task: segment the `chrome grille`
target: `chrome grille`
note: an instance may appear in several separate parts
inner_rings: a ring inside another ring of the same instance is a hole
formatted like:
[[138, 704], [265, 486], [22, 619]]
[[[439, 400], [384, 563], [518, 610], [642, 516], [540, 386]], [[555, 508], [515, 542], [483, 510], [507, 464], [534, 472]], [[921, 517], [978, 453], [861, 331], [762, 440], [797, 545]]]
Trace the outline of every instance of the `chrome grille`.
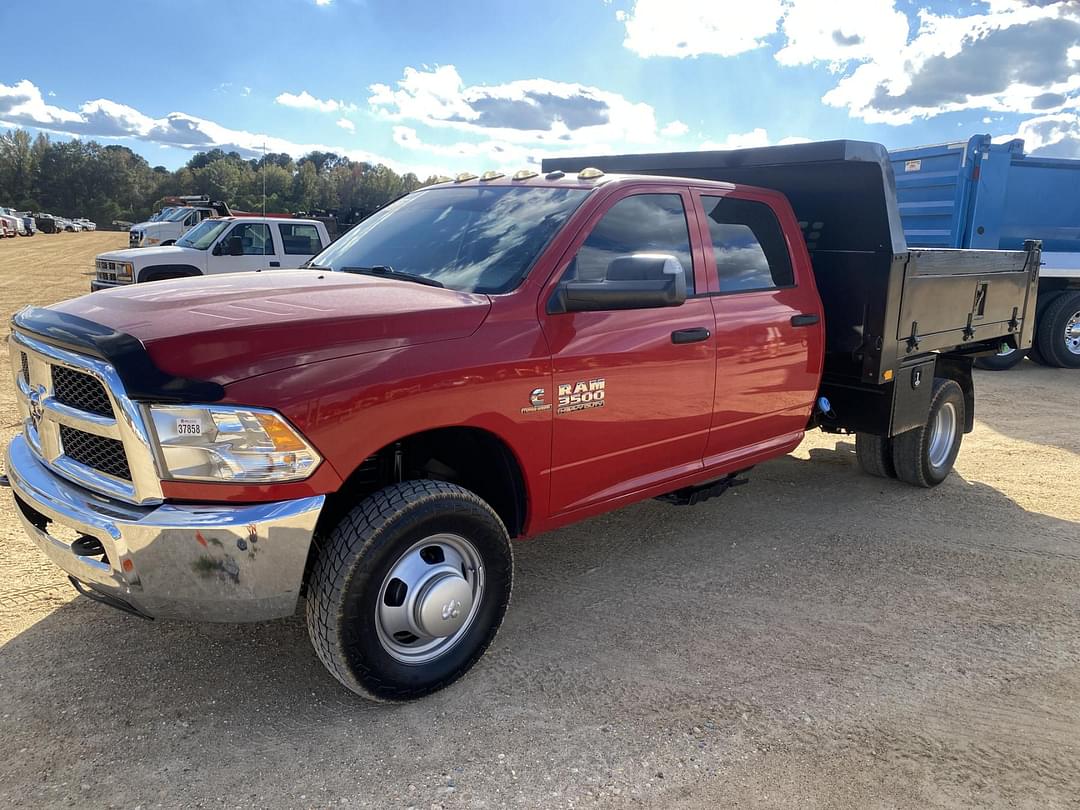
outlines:
[[162, 493], [143, 409], [127, 397], [122, 382], [110, 363], [46, 343], [34, 335], [16, 328], [9, 339], [18, 408], [23, 421], [23, 433], [36, 456], [54, 473], [98, 493], [133, 504], [161, 503]]
[[53, 396], [59, 402], [70, 407], [107, 417], [113, 417], [113, 409], [103, 385], [99, 380], [90, 375], [61, 366], [52, 366]]
[[131, 475], [123, 445], [119, 440], [92, 434], [61, 424], [59, 428], [62, 449], [65, 455], [76, 462], [121, 479], [131, 481]]

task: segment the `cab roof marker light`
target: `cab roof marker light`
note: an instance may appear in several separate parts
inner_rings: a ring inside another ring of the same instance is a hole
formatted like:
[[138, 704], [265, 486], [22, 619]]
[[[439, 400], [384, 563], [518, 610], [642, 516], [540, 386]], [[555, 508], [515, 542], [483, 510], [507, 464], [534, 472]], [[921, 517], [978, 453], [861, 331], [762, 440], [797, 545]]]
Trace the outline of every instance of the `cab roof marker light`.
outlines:
[[527, 180], [538, 176], [538, 172], [530, 169], [521, 169], [514, 173], [511, 179], [515, 181]]
[[440, 184], [450, 182], [454, 179], [448, 176], [441, 175], [434, 178], [433, 184]]
[[578, 179], [585, 180], [597, 179], [605, 174], [602, 170], [592, 167], [585, 167], [577, 175]]
[[468, 172], [463, 172], [454, 177], [454, 182], [457, 183], [465, 182], [477, 178], [476, 174]]
[[497, 179], [501, 177], [505, 176], [504, 173], [492, 170], [490, 170], [482, 173], [479, 178], [481, 182], [493, 180]]
[[548, 173], [544, 177], [549, 180], [554, 180], [559, 179], [565, 176], [565, 172], [561, 170], [555, 170]]

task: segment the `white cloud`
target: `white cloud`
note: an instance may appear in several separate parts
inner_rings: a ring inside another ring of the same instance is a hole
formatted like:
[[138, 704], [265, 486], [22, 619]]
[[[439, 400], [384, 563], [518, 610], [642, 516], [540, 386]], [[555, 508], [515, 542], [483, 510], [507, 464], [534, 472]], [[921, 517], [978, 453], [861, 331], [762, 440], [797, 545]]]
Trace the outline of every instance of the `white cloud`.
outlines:
[[[756, 128], [747, 133], [731, 133], [722, 141], [715, 141], [709, 140], [701, 143], [698, 148], [702, 150], [722, 150], [761, 147], [772, 145], [767, 130], [763, 128]], [[812, 139], [800, 136], [788, 136], [777, 141], [775, 145], [785, 145], [807, 143]]]
[[315, 4], [320, 7], [330, 6], [333, 0], [315, 0]]
[[724, 141], [704, 141], [699, 148], [703, 150], [723, 150], [767, 146], [769, 142], [767, 130], [763, 128], [756, 128], [750, 132], [729, 134]]
[[1035, 117], [1022, 122], [1015, 134], [993, 138], [997, 142], [1009, 141], [1013, 138], [1022, 138], [1025, 142], [1026, 153], [1054, 157], [1080, 158], [1080, 114], [1068, 112]]
[[315, 110], [326, 113], [351, 110], [356, 110], [355, 105], [332, 99], [320, 99], [312, 95], [307, 90], [303, 90], [298, 94], [284, 92], [278, 95], [275, 100], [278, 104], [294, 108]]
[[5, 125], [30, 127], [79, 137], [83, 136], [110, 139], [132, 139], [164, 146], [203, 151], [215, 148], [237, 152], [246, 157], [259, 157], [265, 149], [272, 152], [284, 152], [297, 157], [312, 151], [328, 151], [360, 161], [385, 164], [400, 169], [400, 164], [365, 151], [311, 143], [298, 143], [270, 135], [231, 129], [211, 121], [180, 112], [173, 112], [160, 118], [153, 118], [131, 107], [106, 99], [99, 99], [83, 103], [77, 112], [50, 105], [45, 102], [39, 89], [27, 79], [11, 86], [0, 84], [0, 119]]
[[452, 64], [429, 69], [405, 68], [403, 77], [394, 87], [384, 84], [371, 85], [369, 103], [378, 114], [390, 120], [415, 122], [431, 127], [450, 128], [495, 140], [534, 145], [592, 144], [608, 140], [650, 143], [656, 140], [657, 126], [653, 108], [648, 104], [632, 102], [616, 93], [585, 85], [538, 79], [518, 80], [499, 85], [466, 85]]
[[823, 97], [825, 104], [848, 108], [851, 114], [871, 123], [903, 124], [949, 112], [973, 109], [1018, 113], [1051, 112], [1064, 109], [1080, 87], [1080, 7], [1073, 3], [1025, 4], [1018, 2], [994, 2], [986, 13], [957, 17], [937, 15], [925, 10], [919, 12], [920, 25], [914, 38], [900, 49], [884, 49], [862, 64]]
[[689, 128], [686, 124], [678, 120], [674, 120], [663, 127], [660, 131], [661, 136], [672, 138], [681, 136], [687, 133]]
[[346, 118], [341, 118], [336, 121], [336, 125], [341, 128], [353, 134], [356, 130], [355, 123], [350, 120]]
[[785, 46], [774, 55], [780, 64], [789, 66], [825, 62], [837, 71], [851, 61], [871, 59], [878, 55], [902, 49], [907, 41], [909, 25], [905, 14], [895, 8], [893, 0], [795, 0], [787, 8], [781, 28], [785, 41]]
[[761, 47], [768, 36], [775, 33], [783, 11], [781, 0], [636, 0], [631, 11], [616, 11], [616, 18], [624, 23], [626, 34], [623, 45], [643, 57], [669, 56], [693, 57], [705, 54], [732, 56]]

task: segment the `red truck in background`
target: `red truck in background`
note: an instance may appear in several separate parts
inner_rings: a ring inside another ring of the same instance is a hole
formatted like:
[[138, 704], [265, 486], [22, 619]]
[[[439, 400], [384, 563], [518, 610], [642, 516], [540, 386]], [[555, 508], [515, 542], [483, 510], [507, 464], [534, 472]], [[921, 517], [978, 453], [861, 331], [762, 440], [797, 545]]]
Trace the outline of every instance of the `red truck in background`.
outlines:
[[239, 621], [289, 616], [303, 597], [312, 643], [329, 670], [350, 690], [379, 700], [409, 700], [445, 686], [468, 670], [492, 642], [511, 597], [511, 539], [533, 535], [646, 498], [690, 505], [722, 493], [752, 466], [793, 450], [809, 427], [854, 434], [863, 470], [930, 487], [946, 478], [973, 419], [972, 357], [1029, 345], [1040, 245], [1017, 251], [907, 250], [900, 230], [887, 152], [875, 143], [837, 142], [749, 150], [568, 160], [512, 175], [467, 176], [409, 194], [364, 221], [301, 269], [158, 282], [99, 293], [14, 316], [10, 348], [24, 430], [7, 448], [7, 471], [22, 523], [30, 536], [86, 596], [145, 617]]

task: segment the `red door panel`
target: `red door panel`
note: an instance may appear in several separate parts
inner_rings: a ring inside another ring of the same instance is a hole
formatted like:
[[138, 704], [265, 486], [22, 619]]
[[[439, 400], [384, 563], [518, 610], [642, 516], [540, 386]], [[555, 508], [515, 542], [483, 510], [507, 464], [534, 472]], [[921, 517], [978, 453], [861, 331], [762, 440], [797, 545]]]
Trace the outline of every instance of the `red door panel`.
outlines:
[[[714, 313], [708, 296], [688, 298], [681, 306], [650, 309], [540, 314], [553, 359], [553, 433], [550, 512], [555, 515], [589, 507], [663, 481], [700, 470], [712, 413], [715, 375]], [[589, 266], [583, 274], [590, 278], [597, 273], [595, 234], [602, 233], [601, 220], [620, 203], [643, 194], [681, 198], [688, 229], [683, 237], [689, 250], [679, 258], [698, 291], [705, 290], [704, 262], [690, 195], [685, 187], [626, 188], [600, 205], [569, 249], [541, 301], [542, 308], [561, 277], [579, 257]], [[635, 217], [624, 230], [632, 234], [631, 252], [665, 250], [664, 239], [650, 241], [647, 217]], [[673, 343], [672, 332], [685, 329], [704, 329], [710, 332], [708, 339], [690, 343]], [[602, 384], [603, 404], [597, 406], [595, 397]], [[569, 400], [559, 401], [560, 388]]]
[[[785, 199], [773, 193], [744, 189], [728, 194], [712, 191], [695, 194], [715, 317], [717, 383], [713, 412], [704, 459], [706, 466], [730, 464], [774, 447], [798, 441], [808, 421], [819, 385], [823, 346], [823, 314], [800, 231]], [[802, 315], [817, 315], [818, 322], [802, 326], [793, 325], [792, 318]], [[723, 197], [726, 206], [716, 204]]]

